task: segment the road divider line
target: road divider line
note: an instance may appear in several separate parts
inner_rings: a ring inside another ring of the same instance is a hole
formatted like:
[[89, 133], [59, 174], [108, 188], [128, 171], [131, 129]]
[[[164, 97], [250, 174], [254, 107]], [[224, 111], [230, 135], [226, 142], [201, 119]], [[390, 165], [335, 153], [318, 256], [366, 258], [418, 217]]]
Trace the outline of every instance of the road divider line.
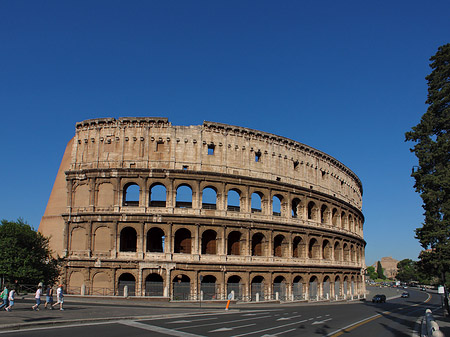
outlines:
[[140, 329], [145, 330], [156, 332], [172, 336], [181, 337], [201, 337], [203, 336], [180, 331], [174, 330], [161, 327], [157, 326], [150, 325], [133, 321], [120, 321], [117, 323], [124, 325]]

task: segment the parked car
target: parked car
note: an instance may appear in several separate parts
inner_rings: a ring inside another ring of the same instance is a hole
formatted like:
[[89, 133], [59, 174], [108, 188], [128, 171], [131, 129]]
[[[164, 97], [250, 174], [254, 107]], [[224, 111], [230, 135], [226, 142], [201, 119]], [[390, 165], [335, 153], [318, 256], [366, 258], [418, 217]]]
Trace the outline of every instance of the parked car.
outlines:
[[410, 294], [407, 292], [403, 292], [401, 296], [403, 298], [409, 298]]
[[385, 303], [386, 301], [386, 296], [382, 294], [379, 294], [375, 295], [372, 299], [372, 303]]

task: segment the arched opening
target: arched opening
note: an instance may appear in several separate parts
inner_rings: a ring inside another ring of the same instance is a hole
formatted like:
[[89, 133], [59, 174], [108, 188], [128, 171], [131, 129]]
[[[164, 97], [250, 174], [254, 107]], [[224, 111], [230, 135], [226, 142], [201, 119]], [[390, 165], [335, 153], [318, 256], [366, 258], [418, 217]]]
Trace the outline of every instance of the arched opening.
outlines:
[[330, 279], [327, 275], [324, 279], [323, 284], [323, 295], [324, 299], [329, 300], [331, 295], [330, 288]]
[[349, 262], [350, 260], [350, 249], [348, 244], [346, 242], [343, 247], [343, 250], [344, 262]]
[[293, 257], [296, 258], [303, 258], [304, 256], [302, 247], [303, 244], [302, 239], [300, 236], [296, 236], [293, 241]]
[[216, 209], [217, 197], [217, 191], [213, 188], [211, 187], [207, 187], [203, 189], [202, 196], [202, 209], [209, 209], [214, 210]]
[[346, 276], [344, 277], [343, 286], [343, 294], [341, 294], [345, 297], [343, 298], [346, 298], [348, 294], [348, 277]]
[[123, 252], [136, 252], [137, 250], [137, 234], [135, 229], [131, 227], [126, 227], [121, 230], [120, 235], [120, 251]]
[[324, 240], [322, 245], [323, 249], [322, 253], [323, 259], [330, 260], [332, 256], [332, 250], [330, 242], [328, 240]]
[[254, 213], [261, 213], [262, 211], [262, 199], [263, 195], [259, 192], [254, 192], [251, 196], [251, 212]]
[[192, 208], [192, 190], [190, 186], [186, 184], [181, 184], [183, 185], [178, 186], [176, 193], [176, 207], [179, 208]]
[[237, 231], [232, 231], [234, 232], [229, 233], [227, 243], [228, 248], [227, 249], [227, 254], [230, 255], [241, 255], [241, 246], [240, 248], [241, 233]]
[[147, 276], [145, 280], [145, 296], [158, 297], [164, 296], [164, 283], [163, 279], [159, 274], [153, 273]]
[[232, 189], [228, 191], [227, 202], [227, 210], [229, 211], [240, 212], [240, 191], [236, 189]]
[[317, 240], [313, 238], [311, 239], [310, 239], [308, 247], [308, 257], [311, 259], [319, 259], [320, 257], [320, 246]]
[[296, 276], [293, 281], [293, 294], [294, 300], [303, 300], [304, 298], [303, 284], [303, 280], [301, 276]]
[[339, 242], [336, 242], [334, 246], [334, 260], [337, 261], [342, 261], [342, 248]]
[[159, 183], [158, 183], [151, 185], [149, 197], [150, 198], [149, 205], [151, 207], [166, 207], [166, 199], [167, 193], [166, 188], [163, 184]]
[[350, 214], [349, 217], [349, 230], [353, 232], [354, 230], [354, 223], [353, 218]]
[[278, 276], [274, 279], [273, 284], [273, 299], [282, 301], [286, 301], [287, 297], [286, 286], [286, 281], [284, 277], [282, 276]]
[[348, 220], [345, 212], [342, 212], [341, 215], [341, 228], [346, 229], [347, 229], [347, 220]]
[[333, 226], [337, 226], [338, 224], [338, 212], [336, 208], [333, 208], [332, 213], [332, 224]]
[[201, 250], [201, 254], [217, 254], [217, 234], [215, 231], [211, 230], [207, 230], [203, 232], [201, 242], [202, 243]]
[[147, 246], [146, 251], [149, 252], [160, 252], [160, 253], [164, 252], [165, 241], [165, 237], [164, 232], [161, 228], [154, 227], [147, 231]]
[[189, 254], [191, 253], [191, 233], [188, 229], [184, 228], [183, 228], [176, 230], [175, 236], [174, 249], [174, 253], [178, 253]]
[[356, 251], [354, 245], [351, 245], [351, 257], [350, 255], [351, 262], [355, 262], [356, 260]]
[[322, 205], [321, 210], [321, 223], [325, 225], [328, 224], [328, 207], [326, 205]]
[[286, 246], [285, 237], [282, 235], [277, 235], [274, 239], [273, 256], [277, 257], [281, 257], [285, 256], [285, 244]]
[[261, 256], [265, 255], [264, 252], [264, 239], [265, 239], [264, 235], [260, 233], [257, 233], [252, 236], [252, 256]]
[[313, 300], [318, 300], [318, 281], [317, 277], [313, 276], [310, 278], [309, 285], [309, 299], [315, 301]]
[[119, 276], [118, 283], [118, 295], [120, 296], [124, 296], [124, 291], [126, 285], [128, 289], [128, 296], [135, 296], [135, 278], [132, 274], [128, 273], [124, 273]]
[[337, 299], [341, 299], [342, 294], [341, 287], [340, 277], [338, 275], [335, 280], [334, 287], [334, 291], [336, 298]]
[[211, 275], [204, 275], [206, 276], [201, 276], [201, 296], [203, 296], [203, 300], [214, 300], [218, 299], [218, 294], [216, 282], [216, 277], [215, 277]]
[[281, 203], [283, 199], [284, 198], [280, 195], [274, 195], [272, 199], [272, 205], [273, 215], [276, 216], [281, 216]]
[[233, 301], [234, 300], [242, 300], [243, 296], [243, 292], [242, 290], [243, 286], [241, 277], [235, 275], [230, 277], [229, 276], [227, 283], [227, 293], [228, 297], [231, 293]]
[[311, 201], [311, 202], [308, 203], [308, 220], [316, 220], [316, 207], [315, 203]]
[[257, 298], [261, 301], [265, 299], [264, 284], [264, 278], [261, 276], [256, 276], [252, 279], [251, 284], [251, 300], [256, 302]]
[[300, 204], [300, 199], [296, 198], [295, 197], [292, 201], [291, 210], [291, 214], [292, 218], [298, 218], [299, 216], [299, 212], [300, 212], [299, 208]]
[[132, 206], [136, 207], [139, 206], [140, 186], [135, 183], [129, 183], [124, 186], [123, 193], [123, 206]]
[[190, 287], [190, 278], [187, 276], [182, 274], [174, 277], [172, 284], [173, 294], [173, 300], [188, 300], [191, 298], [190, 293], [191, 288]]

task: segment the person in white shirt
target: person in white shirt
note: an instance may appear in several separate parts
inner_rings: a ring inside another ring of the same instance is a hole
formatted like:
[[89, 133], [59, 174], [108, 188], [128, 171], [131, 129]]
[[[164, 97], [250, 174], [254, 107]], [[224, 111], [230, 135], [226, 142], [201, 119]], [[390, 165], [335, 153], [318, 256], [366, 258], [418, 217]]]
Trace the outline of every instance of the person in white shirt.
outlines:
[[35, 296], [36, 304], [33, 306], [32, 307], [33, 310], [38, 311], [39, 309], [39, 305], [41, 304], [41, 300], [40, 298], [42, 294], [42, 287], [43, 286], [39, 285], [37, 291], [36, 290]]
[[9, 292], [8, 301], [9, 299], [9, 303], [8, 307], [5, 308], [5, 310], [10, 312], [13, 306], [14, 306], [15, 294], [16, 293], [14, 289], [13, 289]]
[[59, 304], [60, 306], [60, 310], [62, 311], [64, 310], [63, 306], [64, 300], [64, 295], [63, 286], [64, 285], [60, 284], [57, 289], [57, 302], [52, 305], [54, 306]]

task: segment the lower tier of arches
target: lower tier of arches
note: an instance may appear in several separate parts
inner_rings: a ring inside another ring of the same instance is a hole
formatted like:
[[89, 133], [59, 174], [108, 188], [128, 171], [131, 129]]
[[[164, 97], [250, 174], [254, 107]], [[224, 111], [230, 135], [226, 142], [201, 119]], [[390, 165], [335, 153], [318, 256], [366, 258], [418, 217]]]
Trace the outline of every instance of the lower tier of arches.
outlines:
[[249, 268], [240, 267], [230, 268], [222, 266], [213, 267], [209, 266], [185, 266], [148, 264], [131, 268], [126, 266], [96, 267], [68, 266], [64, 269], [63, 278], [69, 294], [79, 294], [97, 296], [130, 296], [163, 298], [174, 301], [180, 300], [191, 301], [223, 300], [230, 299], [241, 301], [267, 301], [271, 300], [288, 301], [295, 301], [340, 300], [362, 298], [365, 293], [364, 278], [360, 270], [335, 270], [331, 271], [309, 270], [285, 270], [273, 271], [277, 268], [257, 268], [251, 272]]

